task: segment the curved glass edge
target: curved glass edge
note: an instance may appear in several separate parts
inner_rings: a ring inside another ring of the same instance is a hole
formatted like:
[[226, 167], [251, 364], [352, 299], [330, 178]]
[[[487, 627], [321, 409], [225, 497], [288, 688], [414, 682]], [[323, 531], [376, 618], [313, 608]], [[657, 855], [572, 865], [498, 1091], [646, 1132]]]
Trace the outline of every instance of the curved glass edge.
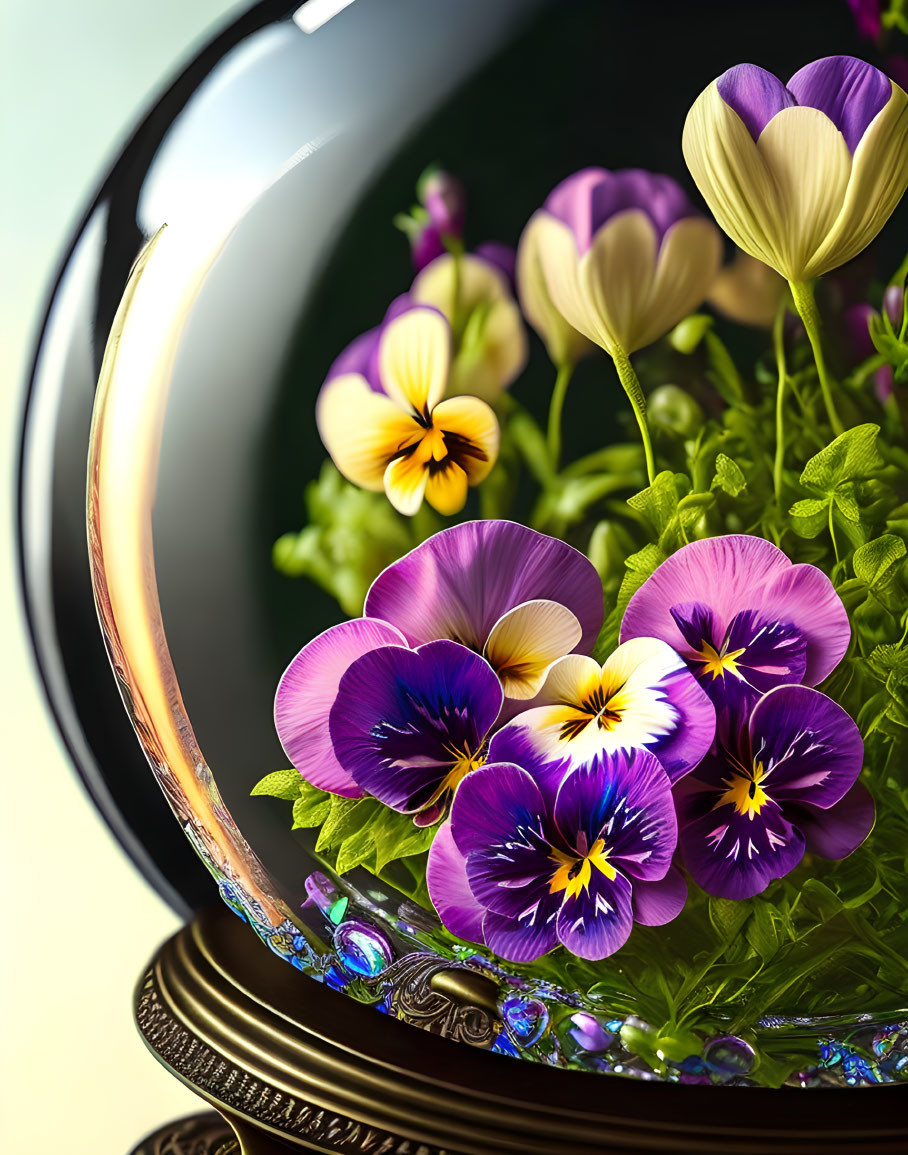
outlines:
[[[754, 1076], [766, 1038], [797, 1041], [797, 1053], [811, 1056], [788, 1082], [800, 1087], [857, 1086], [908, 1081], [908, 1010], [881, 1018], [764, 1020], [761, 1035], [751, 1040], [725, 1035], [705, 1040], [700, 1054], [661, 1059], [645, 1042], [653, 1037], [648, 1025], [534, 978], [516, 974], [470, 947], [446, 942], [432, 913], [382, 892], [376, 879], [358, 886], [317, 871], [307, 878], [307, 903], [295, 915], [227, 812], [192, 730], [165, 637], [155, 577], [151, 515], [157, 478], [163, 416], [180, 336], [204, 280], [230, 234], [164, 228], [146, 245], [135, 263], [105, 351], [90, 437], [87, 514], [92, 580], [99, 620], [122, 699], [152, 770], [190, 842], [216, 882], [222, 898], [274, 952], [308, 976], [402, 1021], [484, 1049], [550, 1065], [659, 1081], [721, 1085], [759, 1085]], [[479, 974], [496, 999], [480, 1006], [469, 997], [470, 985], [456, 982]]]

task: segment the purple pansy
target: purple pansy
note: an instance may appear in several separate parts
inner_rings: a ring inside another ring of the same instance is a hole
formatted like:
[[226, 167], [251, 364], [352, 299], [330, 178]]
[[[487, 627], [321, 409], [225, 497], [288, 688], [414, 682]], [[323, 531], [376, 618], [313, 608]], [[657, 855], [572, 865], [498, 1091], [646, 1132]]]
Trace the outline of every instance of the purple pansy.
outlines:
[[873, 804], [865, 788], [857, 782], [863, 762], [863, 744], [857, 726], [841, 707], [818, 691], [802, 686], [783, 685], [770, 691], [758, 701], [732, 748], [720, 748], [675, 788], [679, 822], [679, 844], [685, 865], [696, 882], [709, 893], [723, 898], [744, 899], [760, 893], [774, 879], [784, 876], [800, 863], [806, 849], [834, 858], [846, 857], [865, 839], [873, 824]]
[[669, 783], [659, 762], [647, 752], [639, 751], [629, 758], [623, 755], [599, 759], [566, 773], [558, 782], [549, 767], [536, 764], [490, 763], [466, 779], [455, 796], [450, 825], [442, 828], [431, 847], [427, 879], [433, 903], [451, 932], [484, 943], [504, 959], [527, 963], [561, 944], [578, 956], [595, 960], [611, 955], [626, 941], [635, 920], [651, 923], [666, 921], [679, 913], [686, 893], [683, 882], [670, 866], [678, 835]]
[[842, 659], [850, 638], [850, 625], [845, 608], [828, 578], [813, 565], [793, 564], [783, 552], [767, 540], [740, 534], [692, 542], [665, 560], [630, 600], [621, 625], [621, 640], [644, 636], [661, 638], [680, 653], [722, 714], [746, 712], [763, 693], [778, 685], [800, 682], [813, 686], [823, 680]]
[[549, 195], [544, 203], [544, 210], [566, 225], [572, 231], [580, 256], [588, 251], [597, 232], [608, 221], [621, 213], [636, 210], [642, 211], [654, 226], [658, 248], [670, 227], [683, 219], [701, 216], [681, 187], [670, 177], [640, 169], [609, 171], [595, 166], [580, 171], [562, 181]]
[[358, 786], [394, 810], [413, 814], [418, 825], [430, 825], [442, 816], [461, 780], [484, 761], [486, 737], [497, 717], [503, 700], [500, 682], [488, 663], [465, 647], [449, 641], [432, 641], [413, 650], [393, 645], [373, 649], [354, 661], [341, 677], [329, 718], [329, 730], [334, 757]]
[[741, 118], [754, 140], [758, 139], [768, 123], [785, 108], [796, 106], [815, 108], [826, 115], [841, 132], [852, 155], [870, 124], [891, 98], [892, 84], [886, 75], [867, 63], [852, 57], [838, 56], [824, 58], [810, 63], [793, 75], [786, 86], [771, 73], [754, 64], [740, 64], [726, 71], [717, 81], [718, 91], [723, 100]]
[[603, 619], [602, 584], [595, 569], [586, 557], [564, 542], [510, 521], [474, 521], [443, 530], [389, 567], [375, 580], [366, 598], [364, 615], [393, 623], [413, 646], [445, 637], [486, 655], [502, 677], [509, 698], [531, 698], [536, 691], [550, 662], [572, 651], [590, 652]]

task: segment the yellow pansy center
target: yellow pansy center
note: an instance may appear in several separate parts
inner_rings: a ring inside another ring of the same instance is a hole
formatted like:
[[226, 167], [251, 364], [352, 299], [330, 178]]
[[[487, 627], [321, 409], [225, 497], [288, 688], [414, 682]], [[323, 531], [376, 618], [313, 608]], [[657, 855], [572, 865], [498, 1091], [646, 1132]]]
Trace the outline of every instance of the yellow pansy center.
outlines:
[[744, 647], [731, 651], [726, 650], [727, 642], [723, 644], [721, 651], [717, 651], [714, 646], [704, 640], [701, 640], [701, 649], [694, 654], [695, 659], [703, 663], [703, 673], [712, 675], [713, 680], [728, 673], [740, 678], [742, 676], [737, 666], [737, 661], [745, 652]]
[[444, 750], [452, 756], [452, 763], [448, 771], [429, 799], [421, 809], [425, 810], [435, 806], [447, 793], [453, 793], [467, 774], [483, 765], [485, 761], [485, 753], [481, 751], [471, 752], [468, 748], [458, 749], [452, 746], [446, 746]]
[[600, 731], [611, 731], [621, 722], [623, 709], [628, 705], [624, 700], [623, 685], [616, 687], [609, 686], [601, 682], [575, 705], [566, 708], [565, 712], [567, 716], [561, 725], [560, 737], [564, 741], [569, 741], [582, 733], [588, 725], [595, 724]]
[[765, 777], [763, 763], [757, 763], [749, 774], [744, 767], [736, 768], [730, 778], [723, 779], [723, 783], [727, 788], [716, 803], [716, 807], [733, 803], [738, 814], [753, 820], [755, 815], [759, 815], [763, 806], [768, 800], [768, 796], [760, 783]]
[[608, 852], [605, 848], [604, 841], [600, 838], [595, 841], [587, 854], [583, 856], [567, 854], [553, 847], [549, 856], [552, 861], [559, 865], [550, 882], [550, 894], [565, 892], [566, 899], [574, 898], [588, 889], [592, 876], [592, 871], [595, 867], [610, 880], [614, 880], [617, 872], [608, 860]]

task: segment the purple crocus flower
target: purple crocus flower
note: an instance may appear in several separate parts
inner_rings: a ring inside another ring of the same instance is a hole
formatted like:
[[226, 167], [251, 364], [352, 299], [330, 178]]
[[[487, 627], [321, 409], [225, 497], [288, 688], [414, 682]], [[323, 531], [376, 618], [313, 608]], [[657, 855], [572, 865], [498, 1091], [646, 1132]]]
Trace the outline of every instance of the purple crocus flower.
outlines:
[[880, 0], [847, 0], [853, 16], [858, 33], [861, 37], [875, 42], [879, 38], [881, 31], [881, 5]]
[[686, 118], [682, 146], [690, 171], [719, 224], [744, 251], [771, 266], [792, 283], [803, 283], [839, 266], [858, 254], [882, 228], [908, 185], [908, 96], [882, 72], [857, 58], [838, 56], [815, 61], [796, 72], [786, 84], [754, 64], [738, 64], [705, 88]]
[[337, 377], [350, 374], [356, 374], [364, 378], [373, 392], [384, 394], [386, 391], [382, 383], [379, 365], [379, 348], [383, 331], [394, 318], [407, 311], [413, 304], [408, 294], [401, 294], [392, 301], [387, 310], [381, 324], [370, 329], [355, 338], [344, 348], [331, 365], [325, 379], [325, 383]]
[[631, 598], [621, 625], [621, 641], [637, 637], [660, 637], [683, 657], [722, 716], [746, 714], [761, 695], [777, 685], [801, 682], [812, 686], [823, 680], [842, 659], [851, 636], [846, 610], [828, 577], [813, 565], [793, 564], [781, 550], [765, 539], [738, 534], [692, 542], [665, 560]]
[[392, 645], [371, 650], [353, 662], [341, 678], [328, 721], [333, 755], [359, 787], [393, 809], [413, 815], [417, 825], [430, 825], [440, 819], [462, 779], [484, 762], [486, 737], [498, 715], [504, 697], [497, 677], [485, 660], [459, 644], [444, 640], [430, 642], [414, 650]]
[[374, 581], [365, 601], [365, 616], [385, 620], [398, 628], [412, 647], [441, 637], [456, 641], [485, 656], [500, 675], [508, 698], [527, 700], [537, 693], [550, 662], [571, 652], [590, 652], [603, 620], [602, 583], [590, 561], [566, 543], [510, 521], [473, 521], [441, 531], [389, 567]]
[[417, 196], [419, 204], [409, 215], [403, 214], [396, 218], [396, 223], [410, 238], [413, 265], [418, 272], [448, 250], [448, 245], [453, 241], [462, 241], [465, 223], [466, 195], [464, 185], [451, 174], [436, 166], [424, 171], [417, 184]]
[[456, 935], [484, 943], [504, 959], [527, 963], [561, 944], [578, 956], [597, 961], [617, 951], [629, 936], [634, 920], [652, 924], [673, 918], [682, 908], [687, 888], [671, 866], [678, 833], [668, 780], [658, 760], [643, 750], [632, 755], [600, 758], [557, 779], [545, 764], [490, 763], [464, 781], [455, 797], [450, 824], [441, 829], [431, 848], [427, 877], [430, 895], [445, 925]]
[[679, 819], [679, 843], [684, 863], [695, 881], [713, 896], [735, 899], [751, 898], [798, 865], [807, 849], [835, 859], [846, 857], [865, 839], [873, 824], [873, 804], [866, 789], [857, 782], [864, 755], [860, 733], [846, 711], [820, 692], [806, 687], [785, 685], [773, 689], [756, 703], [745, 729], [731, 749], [721, 748], [675, 788]]

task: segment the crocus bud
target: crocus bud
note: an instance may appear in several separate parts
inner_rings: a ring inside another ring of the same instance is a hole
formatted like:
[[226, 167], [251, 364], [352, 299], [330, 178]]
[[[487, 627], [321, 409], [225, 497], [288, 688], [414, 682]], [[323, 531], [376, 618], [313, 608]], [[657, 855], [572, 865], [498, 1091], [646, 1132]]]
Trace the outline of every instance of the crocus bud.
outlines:
[[592, 342], [569, 323], [553, 302], [546, 281], [541, 262], [539, 247], [541, 236], [546, 231], [541, 212], [537, 212], [529, 221], [521, 236], [517, 252], [516, 275], [517, 290], [523, 314], [545, 344], [550, 358], [557, 367], [573, 365], [595, 347]]
[[684, 126], [682, 147], [690, 172], [718, 222], [739, 247], [794, 282], [808, 281], [845, 263], [864, 249], [883, 227], [908, 185], [908, 96], [878, 69], [852, 57], [829, 57], [804, 66], [785, 85], [770, 73], [750, 63], [735, 66], [713, 81], [695, 101]]
[[709, 293], [707, 300], [719, 312], [731, 320], [741, 324], [764, 328], [772, 326], [780, 304], [788, 291], [785, 281], [769, 266], [743, 252], [739, 252], [731, 263], [721, 270]]
[[498, 265], [473, 253], [457, 257], [447, 252], [428, 265], [414, 280], [409, 296], [412, 302], [435, 307], [447, 318], [456, 336], [446, 396], [465, 394], [493, 402], [525, 368], [528, 355], [527, 335], [518, 306], [511, 294], [509, 282]]
[[898, 331], [902, 323], [904, 312], [905, 291], [901, 285], [889, 285], [885, 291], [883, 297], [883, 308], [894, 330]]
[[418, 203], [409, 214], [399, 214], [393, 223], [409, 237], [414, 267], [418, 272], [454, 246], [462, 244], [465, 221], [466, 196], [463, 184], [457, 178], [435, 166], [424, 171], [417, 184]]
[[615, 358], [634, 351], [658, 339], [701, 303], [716, 275], [721, 257], [721, 239], [714, 225], [696, 212], [680, 186], [673, 179], [641, 170], [608, 171], [592, 167], [565, 179], [548, 197], [534, 225], [542, 274], [552, 302], [568, 323]]

